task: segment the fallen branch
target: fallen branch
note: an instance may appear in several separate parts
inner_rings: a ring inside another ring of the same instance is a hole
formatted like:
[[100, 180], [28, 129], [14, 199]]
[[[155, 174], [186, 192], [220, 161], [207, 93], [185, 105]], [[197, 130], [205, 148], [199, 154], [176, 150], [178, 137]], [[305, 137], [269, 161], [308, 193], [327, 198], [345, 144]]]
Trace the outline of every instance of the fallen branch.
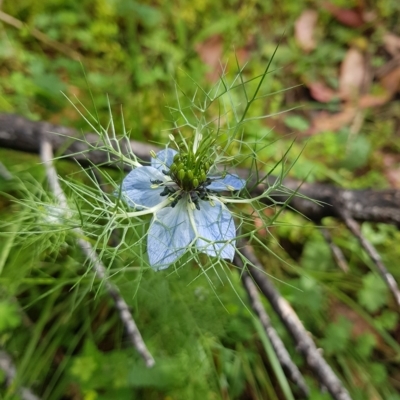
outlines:
[[[107, 279], [106, 269], [98, 257], [97, 254], [90, 244], [81, 238], [85, 236], [79, 228], [74, 228], [74, 232], [77, 237], [77, 243], [85, 255], [92, 263], [96, 276], [105, 283], [105, 287], [107, 292], [114, 301], [116, 309], [118, 310], [120, 318], [125, 328], [127, 334], [131, 342], [145, 362], [147, 367], [152, 367], [155, 363], [154, 359], [145, 344], [127, 304], [120, 294], [118, 288]], [[41, 141], [41, 158], [46, 168], [47, 177], [49, 185], [55, 197], [58, 201], [63, 209], [69, 210], [67, 200], [58, 180], [57, 174], [52, 162], [53, 156], [52, 146], [44, 137]]]
[[[10, 387], [14, 385], [14, 380], [16, 376], [16, 369], [10, 356], [4, 351], [0, 351], [0, 369], [3, 371], [5, 380], [5, 386]], [[23, 387], [14, 389], [22, 400], [40, 400], [37, 396], [33, 394], [31, 390]]]
[[74, 50], [62, 43], [54, 40], [42, 32], [35, 28], [29, 26], [29, 24], [25, 24], [21, 21], [10, 15], [0, 10], [0, 20], [5, 23], [17, 29], [22, 30], [26, 29], [31, 35], [49, 47], [62, 53], [72, 59], [78, 61], [82, 61], [83, 56]]
[[[297, 190], [304, 197], [295, 196], [290, 199], [289, 206], [317, 223], [323, 218], [329, 216], [341, 219], [343, 209], [355, 220], [364, 221], [392, 223], [400, 228], [400, 191], [391, 189], [377, 191], [373, 190], [352, 190], [342, 189], [331, 185], [302, 183], [292, 179], [285, 179], [283, 185], [291, 190]], [[121, 167], [120, 163], [110, 164], [109, 153], [99, 150], [102, 144], [97, 135], [91, 133], [83, 135], [72, 129], [43, 122], [35, 122], [16, 115], [0, 113], [0, 147], [8, 148], [33, 153], [40, 153], [40, 138], [45, 137], [51, 144], [55, 151], [61, 151], [66, 158], [75, 159], [83, 164], [90, 162], [97, 165], [104, 164]], [[132, 151], [141, 159], [147, 162], [150, 158], [150, 150], [160, 150], [155, 146], [131, 141], [126, 143], [126, 154]], [[265, 186], [275, 182], [277, 178], [273, 176], [268, 176], [263, 184], [257, 186], [247, 170], [239, 170], [237, 171], [243, 178], [248, 179], [248, 187], [253, 195], [259, 195], [265, 190]], [[282, 193], [277, 193], [271, 196], [272, 200], [283, 204], [291, 195]], [[305, 196], [316, 201], [306, 200]], [[125, 164], [124, 168], [131, 168]]]
[[373, 245], [362, 235], [361, 230], [359, 224], [344, 211], [342, 213], [342, 218], [348, 228], [359, 241], [361, 245], [366, 252], [372, 260], [376, 266], [382, 278], [392, 293], [394, 297], [398, 307], [400, 307], [400, 292], [397, 284], [393, 276], [387, 269], [382, 260], [380, 256]]
[[[307, 364], [314, 373], [320, 382], [329, 392], [335, 400], [351, 400], [349, 393], [322, 356], [311, 337], [302, 324], [297, 315], [286, 300], [280, 294], [267, 277], [267, 275], [262, 272], [263, 268], [249, 245], [246, 244], [240, 248], [241, 254], [250, 262], [245, 266], [254, 281], [265, 296], [295, 341], [297, 349], [305, 358]], [[243, 268], [243, 260], [236, 254], [234, 262], [239, 268]]]
[[[257, 288], [252, 279], [247, 272], [242, 272], [241, 277], [243, 285], [245, 288], [249, 297], [252, 309], [258, 317], [263, 327], [266, 334], [270, 341], [278, 359], [283, 369], [289, 378], [300, 390], [302, 397], [308, 398], [309, 394], [309, 391], [306, 383], [298, 368], [293, 362], [285, 346], [274, 328], [266, 311], [261, 302]], [[242, 262], [239, 257], [236, 261], [238, 265]]]
[[331, 250], [332, 255], [336, 262], [339, 267], [343, 272], [348, 273], [349, 269], [346, 259], [343, 253], [339, 247], [333, 242], [332, 237], [329, 230], [325, 228], [321, 228], [321, 232], [324, 238], [328, 244]]

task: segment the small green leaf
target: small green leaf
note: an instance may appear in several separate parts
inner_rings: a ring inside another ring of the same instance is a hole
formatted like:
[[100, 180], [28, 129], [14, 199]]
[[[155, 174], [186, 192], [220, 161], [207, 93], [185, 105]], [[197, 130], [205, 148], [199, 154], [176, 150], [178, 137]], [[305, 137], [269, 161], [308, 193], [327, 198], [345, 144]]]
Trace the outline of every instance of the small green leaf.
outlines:
[[389, 330], [394, 330], [397, 326], [399, 320], [399, 316], [398, 313], [390, 310], [384, 310], [381, 315], [377, 316], [375, 319], [376, 324], [382, 328], [391, 331]]
[[339, 134], [339, 138], [346, 144], [346, 152], [344, 160], [341, 162], [341, 166], [351, 171], [364, 166], [367, 164], [369, 156], [371, 149], [371, 145], [370, 141], [366, 136], [360, 135], [354, 137], [347, 137], [348, 133], [344, 132]]
[[379, 363], [370, 363], [368, 366], [369, 374], [370, 372], [371, 379], [374, 383], [378, 385], [384, 383], [387, 379], [387, 373], [386, 369], [384, 365]]
[[19, 312], [18, 307], [14, 304], [7, 301], [0, 301], [0, 333], [7, 330], [12, 329], [20, 325], [21, 321], [20, 313]]
[[333, 268], [334, 266], [332, 258], [331, 251], [328, 244], [319, 237], [313, 235], [307, 242], [302, 253], [301, 264], [304, 268], [311, 270], [326, 271]]
[[321, 340], [321, 346], [327, 354], [331, 355], [341, 353], [346, 351], [350, 344], [350, 340], [352, 325], [352, 323], [343, 317], [340, 317], [338, 321], [335, 322], [328, 325], [325, 334], [325, 338]]
[[358, 299], [361, 305], [362, 305], [370, 312], [374, 312], [380, 309], [387, 302], [388, 290], [383, 280], [371, 272], [364, 276], [362, 280], [363, 284], [363, 288], [359, 291], [358, 295]]
[[357, 338], [356, 346], [356, 350], [359, 355], [364, 358], [365, 358], [369, 357], [372, 351], [376, 345], [376, 341], [374, 336], [370, 333], [366, 333], [361, 335]]
[[289, 128], [299, 131], [303, 131], [307, 130], [310, 126], [308, 121], [304, 118], [300, 116], [296, 115], [291, 115], [293, 116], [287, 116], [284, 120], [285, 125]]
[[88, 382], [98, 367], [98, 366], [94, 357], [88, 356], [82, 356], [75, 359], [71, 368], [71, 374], [78, 378], [82, 382]]

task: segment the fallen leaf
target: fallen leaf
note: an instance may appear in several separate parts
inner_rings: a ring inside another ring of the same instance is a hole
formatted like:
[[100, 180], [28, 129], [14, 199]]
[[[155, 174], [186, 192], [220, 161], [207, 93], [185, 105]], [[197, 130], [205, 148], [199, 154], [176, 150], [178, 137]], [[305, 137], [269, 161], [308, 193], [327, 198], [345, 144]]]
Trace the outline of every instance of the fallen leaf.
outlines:
[[324, 8], [331, 13], [331, 15], [335, 17], [337, 21], [341, 23], [350, 27], [361, 27], [364, 23], [363, 12], [359, 9], [348, 9], [339, 7], [329, 2], [324, 2], [323, 5]]
[[[257, 230], [257, 234], [263, 237], [266, 237], [269, 231], [269, 227], [267, 230], [267, 224], [266, 226], [265, 220], [259, 217], [255, 217], [254, 219], [254, 223], [255, 227]], [[264, 214], [268, 217], [272, 218], [273, 214], [273, 211], [268, 211], [271, 209], [266, 209], [265, 211], [264, 209]]]
[[396, 68], [392, 69], [382, 77], [379, 82], [382, 89], [382, 93], [376, 95], [368, 94], [362, 96], [359, 101], [359, 106], [362, 108], [377, 107], [385, 104], [392, 99], [392, 98], [400, 89], [400, 65]]
[[235, 49], [235, 55], [238, 60], [239, 64], [242, 65], [246, 63], [251, 57], [251, 52], [255, 47], [255, 36], [251, 34], [248, 39], [246, 44], [243, 47]]
[[336, 131], [344, 126], [349, 124], [355, 116], [357, 111], [356, 107], [351, 107], [349, 106], [344, 108], [344, 110], [335, 114], [330, 114], [327, 112], [323, 111], [317, 114], [317, 116], [312, 119], [311, 126], [309, 130], [305, 133], [311, 135], [326, 131]]
[[317, 11], [308, 9], [309, 10], [304, 10], [295, 23], [295, 38], [298, 44], [301, 49], [308, 53], [315, 49], [316, 45], [316, 41], [314, 35], [316, 24], [318, 17]]
[[212, 36], [203, 42], [196, 45], [195, 48], [201, 59], [210, 69], [206, 76], [209, 81], [214, 82], [218, 79], [222, 72], [221, 65], [221, 60], [223, 49], [223, 40], [220, 35]]
[[381, 106], [385, 104], [392, 98], [392, 94], [387, 91], [379, 95], [366, 94], [361, 97], [358, 104], [360, 108], [370, 108], [377, 107]]
[[339, 89], [340, 97], [344, 100], [353, 100], [358, 98], [360, 94], [364, 81], [366, 74], [366, 65], [363, 54], [359, 50], [355, 48], [350, 48], [347, 52], [345, 57], [342, 63], [340, 68], [339, 85]]
[[395, 35], [396, 34], [389, 33], [385, 33], [383, 37], [383, 45], [385, 49], [388, 53], [394, 57], [400, 55], [400, 37]]
[[399, 189], [400, 189], [400, 167], [396, 169], [387, 170], [385, 174], [392, 188]]
[[400, 88], [400, 65], [399, 65], [381, 78], [380, 81], [381, 86], [385, 89], [390, 93], [395, 94]]
[[400, 157], [396, 154], [381, 154], [383, 163], [385, 169], [384, 174], [387, 178], [392, 188], [399, 189], [400, 187]]
[[310, 91], [310, 95], [316, 100], [323, 103], [326, 103], [338, 98], [339, 94], [334, 90], [326, 85], [322, 82], [321, 82], [315, 81], [317, 82], [313, 82], [306, 84]]

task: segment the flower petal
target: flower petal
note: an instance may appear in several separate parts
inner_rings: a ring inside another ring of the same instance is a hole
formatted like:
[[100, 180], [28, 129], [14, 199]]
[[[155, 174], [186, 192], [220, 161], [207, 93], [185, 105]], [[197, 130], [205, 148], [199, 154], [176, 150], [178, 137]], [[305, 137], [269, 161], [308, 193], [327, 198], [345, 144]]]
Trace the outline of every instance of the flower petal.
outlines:
[[[234, 239], [236, 235], [236, 231], [233, 218], [231, 214], [227, 208], [219, 202], [216, 201], [214, 207], [207, 201], [199, 201], [200, 210], [193, 210], [197, 232], [202, 237], [198, 239], [196, 245], [199, 251], [206, 253], [213, 256], [218, 256], [232, 261], [235, 253], [235, 243]], [[220, 241], [228, 241], [233, 240], [229, 243], [224, 243]], [[219, 243], [214, 242], [219, 241]]]
[[173, 161], [174, 156], [177, 154], [177, 151], [169, 148], [166, 149], [161, 151], [157, 153], [157, 158], [152, 158], [151, 161], [151, 166], [159, 170], [160, 171], [164, 170], [168, 170]]
[[163, 191], [163, 187], [151, 188], [152, 184], [153, 185], [151, 181], [158, 180], [165, 182], [166, 180], [165, 175], [155, 168], [145, 166], [147, 167], [140, 167], [133, 170], [125, 177], [122, 183], [122, 196], [129, 206], [136, 208], [147, 207], [152, 207], [160, 203], [164, 198], [159, 195]]
[[224, 178], [220, 177], [221, 178], [209, 176], [213, 181], [212, 182], [208, 187], [207, 185], [207, 189], [215, 191], [225, 191], [230, 190], [228, 191], [235, 190], [240, 190], [244, 188], [246, 184], [245, 180], [238, 177], [237, 175], [233, 174], [227, 174]]
[[188, 248], [195, 236], [193, 229], [190, 223], [187, 209], [188, 205], [186, 199], [181, 199], [174, 208], [168, 206], [157, 212], [151, 222], [148, 234], [147, 247], [150, 264], [155, 270], [159, 270], [166, 269], [180, 257]]

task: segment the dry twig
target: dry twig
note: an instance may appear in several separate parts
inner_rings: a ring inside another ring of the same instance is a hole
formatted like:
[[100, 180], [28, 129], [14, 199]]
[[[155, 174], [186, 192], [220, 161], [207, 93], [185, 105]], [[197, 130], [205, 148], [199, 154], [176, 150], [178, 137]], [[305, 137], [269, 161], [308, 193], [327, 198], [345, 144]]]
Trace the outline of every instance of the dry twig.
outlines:
[[373, 245], [363, 236], [361, 232], [360, 225], [352, 218], [349, 215], [346, 211], [342, 211], [342, 218], [348, 228], [359, 241], [361, 245], [366, 252], [372, 260], [376, 266], [382, 278], [392, 293], [398, 306], [400, 307], [400, 292], [397, 284], [393, 276], [387, 269], [382, 260], [380, 256]]
[[[262, 266], [256, 257], [250, 245], [246, 244], [240, 249], [241, 254], [250, 262], [246, 266], [249, 273], [254, 281], [266, 297], [293, 338], [296, 344], [297, 349], [303, 354], [308, 365], [317, 377], [320, 382], [329, 392], [335, 400], [351, 400], [350, 395], [323, 357], [296, 314], [287, 301], [283, 298], [272, 284], [266, 275], [262, 271]], [[235, 263], [241, 268], [244, 263], [237, 263], [239, 256], [235, 256]]]
[[[106, 269], [89, 242], [83, 240], [84, 234], [78, 227], [73, 230], [77, 236], [77, 243], [93, 266], [96, 276], [100, 279], [105, 282], [105, 286], [108, 293], [114, 300], [115, 306], [119, 313], [120, 318], [125, 328], [127, 334], [132, 344], [137, 350], [145, 362], [147, 367], [152, 367], [155, 363], [154, 359], [145, 344], [127, 304], [120, 294], [118, 288], [107, 279]], [[56, 171], [52, 163], [53, 156], [52, 145], [45, 139], [41, 139], [41, 158], [46, 168], [47, 178], [51, 189], [54, 195], [65, 210], [69, 209], [66, 197], [59, 183]]]
[[35, 28], [30, 27], [14, 17], [0, 10], [0, 20], [9, 25], [17, 29], [21, 30], [27, 28], [30, 34], [38, 40], [50, 47], [56, 50], [77, 61], [81, 61], [83, 57], [79, 53], [67, 46], [62, 43], [56, 41], [52, 39], [48, 36], [42, 32]]
[[[400, 227], [400, 190], [391, 189], [383, 190], [352, 190], [339, 188], [333, 185], [304, 183], [288, 178], [284, 180], [283, 185], [291, 190], [297, 190], [301, 196], [290, 197], [290, 194], [280, 192], [270, 195], [271, 199], [282, 204], [289, 201], [290, 208], [296, 210], [318, 224], [324, 217], [341, 218], [340, 212], [344, 209], [356, 220], [361, 221], [381, 222], [390, 223]], [[30, 121], [20, 116], [10, 114], [0, 113], [0, 146], [30, 153], [40, 153], [40, 139], [43, 135], [52, 145], [53, 149], [62, 151], [63, 156], [71, 160], [76, 160], [83, 164], [108, 165], [112, 167], [121, 167], [121, 163], [116, 160], [111, 160], [108, 152], [99, 150], [102, 145], [98, 135], [92, 134], [82, 134], [73, 129], [44, 122]], [[141, 160], [150, 161], [150, 150], [159, 151], [156, 146], [130, 140], [122, 150], [129, 156], [129, 152], [134, 152]], [[260, 195], [267, 185], [272, 184], [276, 181], [277, 177], [267, 175], [262, 184], [255, 185], [255, 180], [248, 170], [237, 170], [238, 175], [248, 180], [248, 188], [254, 196]], [[131, 166], [123, 165], [129, 171]]]
[[[332, 185], [303, 183], [300, 188], [300, 182], [288, 178], [284, 180], [283, 185], [291, 190], [296, 191], [302, 196], [291, 197], [290, 194], [280, 192], [271, 194], [270, 199], [264, 199], [267, 203], [271, 200], [282, 204], [286, 203], [290, 208], [299, 212], [314, 222], [319, 223], [325, 217], [333, 217], [344, 220], [344, 214], [353, 220], [390, 223], [400, 227], [400, 191], [395, 189], [379, 190], [351, 190], [338, 188]], [[44, 137], [52, 144], [53, 148], [62, 150], [65, 157], [76, 160], [82, 163], [103, 164], [121, 167], [120, 163], [114, 162], [110, 158], [109, 153], [99, 150], [101, 146], [98, 135], [87, 133], [83, 139], [81, 134], [74, 130], [66, 127], [53, 125], [45, 122], [38, 122], [30, 121], [20, 116], [0, 113], [0, 146], [33, 153], [39, 153], [40, 138]], [[150, 160], [150, 150], [158, 151], [159, 149], [155, 146], [133, 141], [129, 141], [123, 150], [129, 157], [129, 152], [133, 151], [139, 158], [146, 161]], [[238, 170], [237, 172], [244, 178], [248, 180], [248, 188], [252, 195], [256, 196], [261, 194], [269, 184], [275, 182], [277, 178], [273, 176], [267, 176], [262, 184], [256, 185], [248, 170]], [[383, 267], [381, 274], [395, 295], [398, 305], [400, 301], [398, 294], [397, 285], [393, 278]], [[367, 245], [369, 254], [378, 266], [383, 265], [374, 249]], [[131, 168], [125, 164], [123, 168]]]
[[346, 259], [343, 253], [339, 247], [333, 242], [332, 237], [329, 230], [325, 228], [321, 228], [321, 232], [324, 238], [328, 244], [331, 250], [331, 252], [337, 264], [342, 271], [346, 273], [349, 271], [349, 267], [347, 263]]
[[[258, 317], [273, 347], [277, 357], [285, 372], [291, 380], [299, 389], [302, 396], [307, 398], [309, 394], [309, 391], [306, 383], [298, 368], [293, 362], [284, 344], [274, 328], [266, 311], [261, 302], [257, 288], [252, 279], [247, 272], [242, 272], [241, 279], [249, 297], [252, 309]], [[238, 265], [243, 264], [241, 258], [236, 256], [235, 263]]]
[[[16, 369], [10, 356], [4, 351], [0, 351], [0, 369], [4, 372], [5, 378], [5, 383], [7, 387], [13, 386], [16, 373]], [[21, 387], [16, 390], [22, 400], [39, 400], [39, 398], [35, 395], [29, 389]]]

